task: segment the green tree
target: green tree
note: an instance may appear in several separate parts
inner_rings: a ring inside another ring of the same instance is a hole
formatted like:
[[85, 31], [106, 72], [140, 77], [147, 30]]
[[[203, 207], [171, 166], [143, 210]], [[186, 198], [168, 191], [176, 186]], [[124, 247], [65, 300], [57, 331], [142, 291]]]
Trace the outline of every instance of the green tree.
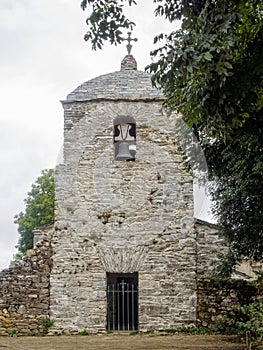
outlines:
[[40, 177], [38, 177], [36, 181], [32, 186], [31, 190], [28, 194], [27, 198], [24, 200], [25, 204], [25, 212], [21, 212], [15, 216], [15, 223], [18, 224], [18, 231], [20, 235], [18, 246], [19, 253], [25, 253], [29, 249], [33, 248], [33, 235], [32, 231], [43, 226], [54, 223], [54, 195], [55, 191], [54, 180], [54, 172], [53, 168], [48, 170], [43, 170]]
[[[161, 87], [166, 97], [165, 107], [181, 113], [185, 122], [193, 129], [206, 154], [211, 178], [215, 184], [211, 190], [215, 204], [215, 212], [222, 230], [230, 245], [231, 261], [245, 257], [261, 260], [263, 253], [263, 217], [262, 213], [263, 195], [262, 179], [263, 171], [263, 82], [262, 78], [263, 70], [263, 2], [258, 0], [152, 0], [156, 4], [155, 15], [163, 17], [171, 22], [181, 20], [181, 28], [167, 35], [157, 34], [153, 41], [161, 46], [151, 53], [154, 62], [146, 68], [153, 74], [153, 83]], [[91, 9], [91, 16], [87, 19], [88, 31], [84, 40], [91, 41], [93, 49], [102, 48], [104, 42], [108, 40], [115, 45], [121, 42], [123, 30], [132, 29], [134, 25], [123, 13], [124, 5], [134, 5], [136, 1], [122, 0], [83, 0], [81, 4], [83, 11], [87, 8]]]

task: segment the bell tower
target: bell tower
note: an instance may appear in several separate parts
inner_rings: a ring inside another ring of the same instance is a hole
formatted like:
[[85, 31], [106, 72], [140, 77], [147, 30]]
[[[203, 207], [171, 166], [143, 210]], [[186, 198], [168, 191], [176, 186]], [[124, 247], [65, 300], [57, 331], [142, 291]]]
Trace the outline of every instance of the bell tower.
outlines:
[[55, 231], [52, 242], [53, 254], [53, 265], [50, 282], [51, 287], [50, 308], [55, 331], [73, 333], [85, 330], [89, 332], [158, 329], [166, 329], [196, 323], [196, 242], [194, 229], [192, 177], [185, 165], [184, 158], [177, 135], [180, 118], [175, 114], [167, 114], [162, 107], [164, 97], [161, 91], [153, 88], [150, 75], [138, 70], [136, 61], [129, 51], [121, 63], [121, 70], [97, 77], [84, 83], [71, 92], [62, 103], [64, 110], [64, 162], [56, 168], [56, 210]]

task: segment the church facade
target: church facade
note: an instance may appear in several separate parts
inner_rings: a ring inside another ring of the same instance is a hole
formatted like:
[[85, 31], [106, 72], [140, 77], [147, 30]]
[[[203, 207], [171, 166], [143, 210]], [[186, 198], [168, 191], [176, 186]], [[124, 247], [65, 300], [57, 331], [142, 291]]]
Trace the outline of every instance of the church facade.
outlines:
[[64, 139], [63, 162], [56, 167], [56, 201], [55, 224], [51, 239], [52, 253], [52, 266], [50, 276], [50, 318], [54, 321], [53, 332], [77, 333], [84, 330], [88, 332], [113, 331], [142, 331], [150, 329], [166, 329], [196, 324], [197, 288], [197, 279], [211, 273], [212, 266], [217, 257], [218, 248], [222, 243], [211, 227], [199, 224], [194, 217], [193, 176], [186, 163], [182, 138], [179, 134], [181, 119], [177, 114], [167, 114], [163, 108], [164, 97], [161, 91], [152, 87], [150, 75], [138, 70], [135, 59], [129, 53], [122, 62], [121, 70], [95, 78], [79, 86], [62, 101], [64, 112]]

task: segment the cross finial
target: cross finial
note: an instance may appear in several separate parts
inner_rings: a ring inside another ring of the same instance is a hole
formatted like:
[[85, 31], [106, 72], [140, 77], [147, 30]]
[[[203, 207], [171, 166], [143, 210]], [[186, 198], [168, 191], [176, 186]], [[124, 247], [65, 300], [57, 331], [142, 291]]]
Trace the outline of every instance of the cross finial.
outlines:
[[126, 281], [125, 283], [123, 279], [122, 282], [118, 284], [122, 287], [122, 290], [126, 289], [125, 288], [126, 283], [127, 285]]
[[129, 32], [127, 33], [128, 35], [128, 37], [129, 38], [123, 39], [128, 41], [128, 45], [126, 45], [128, 53], [129, 56], [131, 54], [132, 44], [131, 46], [131, 41], [133, 41], [137, 42], [139, 40], [136, 38], [131, 38], [131, 34], [133, 33]]

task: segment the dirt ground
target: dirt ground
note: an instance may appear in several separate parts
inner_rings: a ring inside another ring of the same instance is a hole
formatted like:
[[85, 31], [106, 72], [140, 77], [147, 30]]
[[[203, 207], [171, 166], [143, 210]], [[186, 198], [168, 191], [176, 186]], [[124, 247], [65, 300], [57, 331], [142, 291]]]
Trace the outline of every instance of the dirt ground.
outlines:
[[246, 348], [241, 339], [235, 336], [197, 335], [143, 335], [139, 334], [135, 335], [123, 335], [110, 334], [106, 335], [71, 336], [57, 336], [35, 337], [19, 337], [15, 338], [5, 337], [0, 337], [0, 350], [104, 350], [108, 349], [113, 350], [172, 350], [245, 350]]

